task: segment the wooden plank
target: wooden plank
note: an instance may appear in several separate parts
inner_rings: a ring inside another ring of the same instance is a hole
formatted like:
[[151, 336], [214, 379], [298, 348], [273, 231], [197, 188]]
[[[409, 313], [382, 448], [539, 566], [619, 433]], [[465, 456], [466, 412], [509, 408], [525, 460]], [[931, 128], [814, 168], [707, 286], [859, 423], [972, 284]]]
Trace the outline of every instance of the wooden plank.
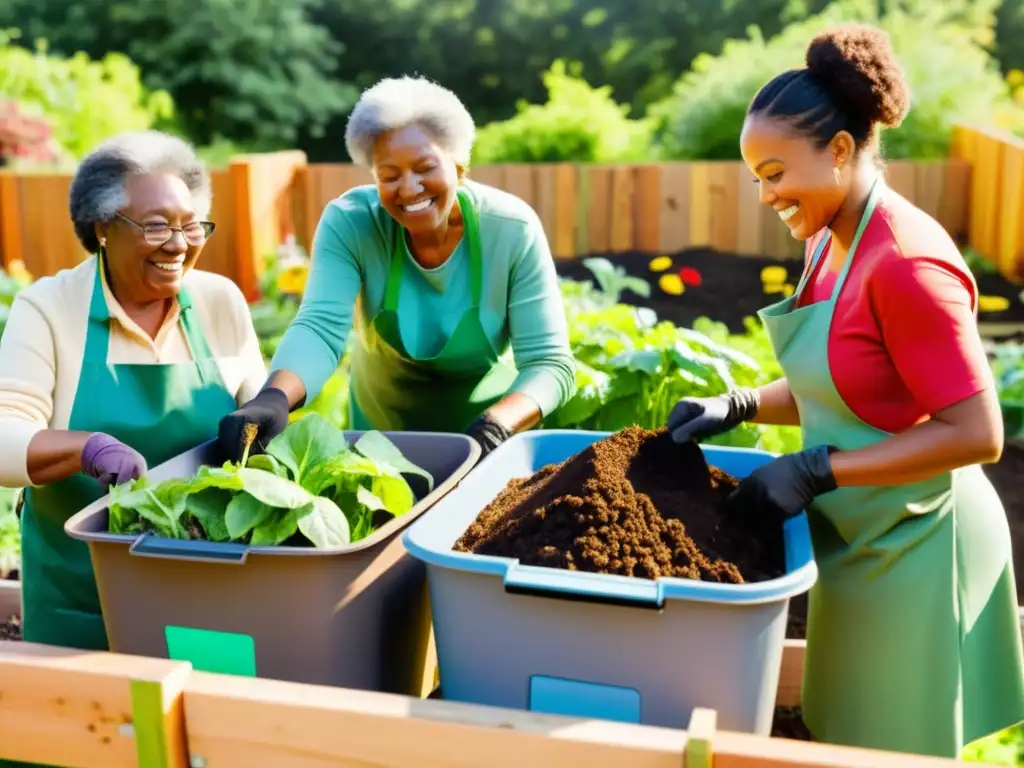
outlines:
[[506, 165], [504, 169], [504, 190], [509, 193], [518, 197], [536, 210], [536, 195], [534, 185], [534, 172], [531, 165]]
[[764, 240], [763, 211], [769, 207], [760, 202], [760, 185], [745, 164], [739, 163], [736, 166], [736, 213], [737, 223], [736, 252], [741, 255], [760, 256], [764, 255]]
[[505, 166], [501, 165], [484, 165], [482, 166], [473, 166], [469, 172], [469, 177], [479, 183], [505, 190]]
[[318, 686], [197, 673], [192, 676], [184, 696], [190, 753], [219, 768], [249, 768], [260, 764], [280, 768], [317, 768], [338, 765], [353, 765], [428, 768], [486, 765], [490, 768], [518, 768], [527, 764], [575, 766], [649, 768], [679, 768], [687, 738], [686, 731], [644, 727], [612, 722], [556, 717], [521, 711]]
[[709, 193], [709, 241], [712, 248], [731, 254], [737, 253], [738, 233], [739, 178], [735, 162], [718, 162], [708, 163]]
[[693, 247], [706, 247], [711, 245], [712, 239], [712, 190], [711, 165], [707, 162], [696, 162], [691, 164], [690, 171], [689, 228], [689, 245]]
[[622, 252], [632, 250], [635, 224], [634, 219], [635, 215], [633, 203], [635, 179], [633, 166], [616, 166], [611, 171], [610, 229], [609, 238], [610, 251], [615, 252]]
[[997, 240], [997, 218], [999, 191], [1001, 186], [1003, 143], [989, 134], [979, 134], [979, 147], [972, 201], [976, 218], [974, 224], [976, 228], [972, 236], [978, 251], [991, 260], [995, 259]]
[[1018, 271], [1018, 265], [1024, 246], [1024, 216], [1024, 146], [1017, 142], [1004, 144], [1003, 151], [1002, 183], [998, 200], [996, 240], [994, 256], [1000, 272], [1011, 279], [1015, 279]]
[[914, 183], [914, 195], [913, 202], [926, 213], [939, 221], [943, 186], [946, 178], [946, 161], [927, 161], [912, 164], [915, 176]]
[[[141, 764], [157, 768], [187, 768], [188, 762], [181, 692], [190, 672], [190, 665], [166, 660], [68, 649], [17, 642], [0, 642], [0, 758], [86, 768], [133, 768]], [[158, 685], [158, 712], [146, 713], [139, 699], [140, 682]]]
[[954, 158], [947, 162], [939, 209], [939, 221], [955, 240], [969, 242], [972, 188], [975, 183], [974, 171], [969, 161]]
[[236, 255], [234, 245], [237, 235], [235, 231], [234, 188], [229, 169], [219, 169], [211, 172], [211, 183], [213, 194], [213, 201], [210, 218], [216, 225], [214, 232], [202, 249], [197, 266], [201, 269], [225, 276], [238, 284], [239, 278]]
[[660, 227], [659, 246], [662, 251], [678, 251], [688, 247], [691, 241], [690, 224], [691, 190], [691, 165], [687, 163], [669, 163], [661, 166], [660, 205], [659, 223]]
[[609, 251], [611, 244], [610, 235], [612, 191], [612, 168], [603, 166], [588, 166], [584, 171], [588, 180], [587, 233], [588, 237], [586, 250], [578, 250], [578, 256]]
[[22, 259], [24, 251], [23, 245], [21, 208], [20, 201], [20, 190], [17, 177], [10, 171], [0, 172], [0, 262], [6, 269], [12, 261]]
[[633, 203], [634, 203], [634, 247], [643, 252], [654, 252], [660, 248], [660, 230], [662, 167], [655, 165], [636, 166]]
[[577, 170], [572, 164], [559, 164], [554, 168], [555, 178], [555, 236], [552, 244], [554, 257], [559, 258], [573, 258], [575, 254], [575, 248], [577, 213]]
[[534, 170], [535, 209], [543, 227], [551, 249], [553, 250], [556, 231], [557, 202], [555, 184], [555, 166], [550, 164], [539, 164]]
[[886, 182], [891, 189], [911, 202], [916, 202], [915, 162], [903, 160], [888, 162], [886, 169]]

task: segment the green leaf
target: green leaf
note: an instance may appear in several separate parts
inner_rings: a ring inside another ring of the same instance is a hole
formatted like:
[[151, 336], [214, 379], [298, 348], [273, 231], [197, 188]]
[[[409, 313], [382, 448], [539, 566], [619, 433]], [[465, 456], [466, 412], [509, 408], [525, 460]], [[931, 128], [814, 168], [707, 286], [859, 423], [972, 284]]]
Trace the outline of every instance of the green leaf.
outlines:
[[234, 540], [240, 540], [254, 528], [264, 522], [274, 511], [273, 507], [259, 500], [246, 492], [234, 496], [227, 507], [224, 519], [230, 538]]
[[317, 463], [326, 458], [350, 451], [344, 432], [334, 427], [318, 413], [311, 413], [300, 420], [292, 423], [269, 443], [265, 452], [272, 456], [291, 471], [292, 478], [300, 482], [308, 470]]
[[214, 488], [209, 488], [188, 496], [186, 502], [186, 510], [199, 522], [206, 534], [208, 539], [212, 541], [227, 541], [231, 538], [225, 520], [225, 515], [232, 498], [231, 493], [222, 489]]
[[301, 510], [302, 514], [298, 521], [298, 527], [302, 534], [318, 548], [325, 548], [341, 546], [350, 543], [350, 530], [348, 521], [346, 517], [332, 500], [321, 497], [315, 497], [307, 512], [305, 507]]
[[269, 516], [253, 529], [250, 544], [254, 546], [276, 546], [287, 540], [298, 531], [298, 522], [301, 515], [310, 513], [313, 508], [311, 504], [298, 509], [276, 510]]
[[431, 474], [407, 460], [398, 448], [382, 433], [378, 431], [368, 431], [356, 443], [354, 448], [365, 457], [386, 464], [404, 474], [413, 474], [421, 476], [427, 480], [429, 489], [433, 488], [434, 481]]
[[246, 463], [247, 468], [263, 470], [282, 478], [289, 478], [289, 473], [288, 468], [271, 455], [267, 454], [257, 454], [249, 457]]

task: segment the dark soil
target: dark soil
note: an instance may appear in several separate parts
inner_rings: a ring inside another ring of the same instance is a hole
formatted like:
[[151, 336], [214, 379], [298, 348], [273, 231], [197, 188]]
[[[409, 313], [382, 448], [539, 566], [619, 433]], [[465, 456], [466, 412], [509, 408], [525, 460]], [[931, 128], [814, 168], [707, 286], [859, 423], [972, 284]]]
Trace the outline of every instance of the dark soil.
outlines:
[[517, 558], [523, 564], [654, 579], [665, 576], [731, 583], [753, 582], [776, 578], [784, 573], [784, 551], [780, 526], [771, 531], [763, 521], [757, 529], [751, 521], [725, 517], [723, 500], [737, 484], [737, 479], [707, 464], [697, 444], [677, 445], [666, 430], [645, 430], [632, 426], [599, 441], [560, 464], [546, 466], [527, 479], [514, 479], [479, 515], [455, 544], [455, 551]]
[[21, 640], [21, 628], [20, 617], [15, 615], [10, 617], [5, 621], [0, 622], [0, 640]]
[[[765, 257], [740, 256], [711, 249], [690, 249], [668, 254], [672, 265], [663, 271], [651, 271], [650, 264], [653, 259], [664, 254], [636, 252], [587, 254], [608, 259], [613, 265], [622, 267], [628, 275], [646, 280], [650, 285], [650, 297], [646, 298], [627, 290], [619, 298], [624, 303], [653, 309], [659, 318], [690, 328], [697, 317], [705, 316], [724, 323], [735, 333], [744, 332], [744, 317], [756, 317], [757, 310], [782, 298], [781, 293], [766, 293], [760, 272], [767, 267], [780, 267], [786, 270], [789, 282], [794, 285], [799, 281], [803, 263], [802, 258], [780, 259]], [[975, 270], [975, 276], [981, 295], [1003, 297], [1009, 300], [1009, 307], [1001, 311], [979, 313], [979, 323], [1024, 323], [1024, 305], [1019, 297], [1021, 286], [1010, 282], [997, 273]], [[700, 285], [686, 285], [681, 295], [666, 293], [659, 285], [660, 278], [667, 274], [678, 274], [684, 267], [696, 271], [700, 277]], [[575, 259], [560, 259], [555, 262], [559, 276], [580, 280], [594, 280], [592, 273], [584, 266], [582, 257]]]
[[775, 707], [771, 736], [781, 738], [806, 741], [813, 741], [812, 736], [803, 721], [800, 707]]

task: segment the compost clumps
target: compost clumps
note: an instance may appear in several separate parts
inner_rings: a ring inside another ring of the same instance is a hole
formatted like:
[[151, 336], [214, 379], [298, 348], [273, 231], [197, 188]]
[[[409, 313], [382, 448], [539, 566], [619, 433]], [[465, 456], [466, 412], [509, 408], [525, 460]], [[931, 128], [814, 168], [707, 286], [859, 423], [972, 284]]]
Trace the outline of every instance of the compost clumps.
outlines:
[[781, 525], [756, 512], [725, 514], [724, 501], [739, 482], [732, 476], [706, 463], [702, 450], [696, 443], [675, 444], [667, 430], [647, 430], [632, 426], [606, 437], [559, 464], [545, 466], [530, 477], [513, 479], [474, 521], [454, 545], [456, 551], [515, 558], [523, 564], [653, 579], [667, 576], [725, 583], [745, 583], [776, 578], [785, 572]]

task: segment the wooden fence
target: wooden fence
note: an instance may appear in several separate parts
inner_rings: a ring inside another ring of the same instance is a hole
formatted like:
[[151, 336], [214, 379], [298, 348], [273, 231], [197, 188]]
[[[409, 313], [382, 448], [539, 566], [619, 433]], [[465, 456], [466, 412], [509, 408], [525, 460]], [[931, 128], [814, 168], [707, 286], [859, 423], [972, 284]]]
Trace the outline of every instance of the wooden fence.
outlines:
[[998, 267], [1001, 273], [1013, 279], [1024, 279], [1024, 141], [1010, 134], [993, 130], [968, 126], [958, 126], [954, 131], [950, 157], [965, 161], [973, 168], [967, 215], [967, 241], [971, 248]]
[[[551, 715], [397, 695], [198, 672], [189, 663], [108, 653], [92, 653], [33, 644], [0, 641], [0, 758], [82, 768], [249, 768], [254, 765], [293, 768], [336, 765], [402, 768], [517, 767], [535, 763], [542, 766], [660, 768], [954, 768], [955, 760], [761, 737], [718, 730], [714, 710], [695, 708], [686, 730]], [[803, 657], [796, 643], [788, 643], [776, 699], [782, 706], [798, 703]]]
[[[588, 254], [630, 251], [670, 252], [693, 247], [708, 247], [733, 254], [796, 257], [803, 251], [771, 209], [759, 203], [757, 186], [745, 166], [738, 162], [683, 162], [652, 165], [592, 165], [550, 164], [482, 166], [471, 170], [470, 177], [520, 196], [536, 210], [544, 226], [555, 258], [566, 259]], [[201, 265], [235, 280], [251, 299], [256, 296], [256, 282], [264, 257], [290, 233], [309, 250], [318, 219], [326, 205], [349, 188], [372, 181], [365, 170], [348, 164], [308, 164], [302, 152], [290, 151], [237, 157], [228, 168], [213, 170], [214, 203], [212, 217], [218, 227], [203, 253]], [[982, 141], [973, 144], [960, 133], [959, 155], [942, 162], [890, 162], [887, 172], [890, 185], [935, 217], [957, 239], [987, 244], [986, 235], [995, 226], [999, 234], [1014, 232], [1017, 240], [1001, 239], [1001, 263], [1013, 264], [1022, 232], [1020, 217], [1004, 204], [998, 216], [992, 208], [984, 219], [978, 215], [978, 200], [991, 201], [993, 193], [972, 182], [972, 164], [987, 170], [996, 154]], [[4, 264], [20, 258], [34, 275], [47, 275], [77, 263], [84, 256], [67, 216], [68, 175], [0, 175], [0, 258]], [[999, 176], [1001, 187], [1024, 193], [1024, 155], [1022, 151], [1011, 170]], [[977, 248], [991, 259], [992, 248]], [[962, 149], [984, 146], [985, 152]]]

